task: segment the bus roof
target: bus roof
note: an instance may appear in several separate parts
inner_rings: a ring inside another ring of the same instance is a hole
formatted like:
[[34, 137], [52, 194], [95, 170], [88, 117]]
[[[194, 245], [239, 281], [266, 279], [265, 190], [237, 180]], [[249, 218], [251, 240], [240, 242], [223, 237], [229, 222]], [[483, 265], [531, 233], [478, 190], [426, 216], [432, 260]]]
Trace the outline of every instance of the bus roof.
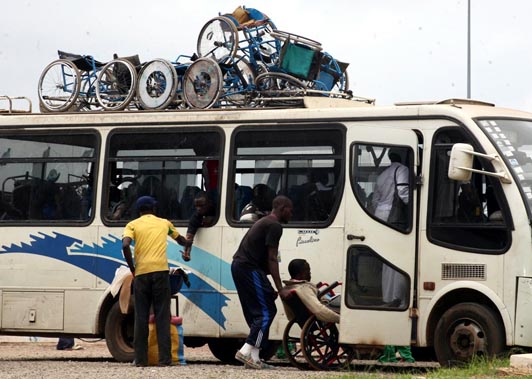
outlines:
[[139, 123], [164, 125], [175, 124], [217, 124], [247, 122], [258, 122], [277, 123], [281, 120], [303, 120], [308, 119], [321, 120], [325, 119], [338, 121], [352, 119], [381, 118], [394, 118], [415, 117], [432, 118], [449, 117], [454, 118], [503, 117], [532, 119], [532, 113], [497, 107], [493, 104], [476, 100], [464, 99], [448, 99], [441, 101], [400, 103], [389, 106], [375, 106], [371, 99], [346, 100], [342, 99], [332, 99], [324, 97], [309, 97], [304, 99], [304, 107], [296, 108], [253, 108], [194, 110], [128, 111], [106, 112], [99, 111], [87, 112], [41, 113], [0, 113], [0, 128], [25, 127], [60, 127], [66, 125], [81, 125], [91, 127], [121, 125], [138, 125]]

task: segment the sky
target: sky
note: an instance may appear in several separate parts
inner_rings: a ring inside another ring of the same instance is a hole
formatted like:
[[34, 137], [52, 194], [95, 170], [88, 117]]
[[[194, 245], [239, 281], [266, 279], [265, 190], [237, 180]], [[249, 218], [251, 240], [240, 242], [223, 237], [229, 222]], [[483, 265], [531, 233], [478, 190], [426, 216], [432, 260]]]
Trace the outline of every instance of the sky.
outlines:
[[[349, 62], [348, 72], [350, 88], [355, 95], [376, 99], [376, 105], [391, 105], [397, 102], [438, 100], [467, 97], [467, 0], [270, 0], [241, 2], [230, 0], [221, 1], [209, 0], [112, 0], [0, 0], [0, 95], [27, 96], [32, 100], [34, 111], [38, 111], [37, 88], [39, 76], [48, 63], [57, 58], [57, 50], [93, 56], [100, 61], [111, 61], [113, 53], [123, 56], [138, 54], [143, 62], [158, 58], [173, 60], [180, 54], [190, 55], [195, 52], [198, 34], [205, 23], [220, 13], [230, 13], [239, 5], [259, 9], [270, 17], [279, 29], [320, 41], [327, 52], [340, 61]], [[471, 0], [471, 98], [532, 112], [532, 0]]]

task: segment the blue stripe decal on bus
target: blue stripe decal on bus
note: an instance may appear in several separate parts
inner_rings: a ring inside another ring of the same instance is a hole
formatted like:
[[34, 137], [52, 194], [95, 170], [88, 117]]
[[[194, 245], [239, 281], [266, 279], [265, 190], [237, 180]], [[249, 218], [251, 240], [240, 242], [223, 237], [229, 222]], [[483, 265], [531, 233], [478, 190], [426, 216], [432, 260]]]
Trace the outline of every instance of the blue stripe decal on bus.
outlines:
[[[100, 278], [108, 283], [112, 283], [117, 267], [126, 264], [121, 251], [122, 243], [120, 238], [112, 235], [102, 238], [102, 245], [89, 245], [80, 240], [54, 231], [54, 237], [43, 233], [30, 234], [32, 241], [28, 243], [13, 244], [9, 246], [1, 246], [0, 254], [17, 253], [35, 254], [60, 260], [78, 267]], [[187, 269], [198, 271], [205, 277], [217, 284], [222, 285], [228, 290], [236, 290], [231, 276], [230, 265], [217, 257], [201, 249], [194, 247], [192, 253], [193, 259], [185, 266], [180, 253], [181, 247], [174, 243], [170, 243], [168, 249], [168, 258], [171, 266], [183, 266]], [[229, 298], [192, 272], [189, 276], [191, 285], [189, 289], [185, 286], [181, 289], [181, 294], [203, 311], [220, 326], [225, 329], [226, 319], [221, 310], [226, 307]]]

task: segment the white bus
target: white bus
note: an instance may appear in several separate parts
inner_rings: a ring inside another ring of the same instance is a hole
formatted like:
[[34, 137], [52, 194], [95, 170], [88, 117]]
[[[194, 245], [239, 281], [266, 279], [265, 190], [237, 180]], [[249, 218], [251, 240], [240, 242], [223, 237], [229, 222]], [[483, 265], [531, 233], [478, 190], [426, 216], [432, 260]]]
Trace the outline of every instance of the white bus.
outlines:
[[[280, 245], [282, 278], [288, 279], [287, 265], [293, 258], [304, 258], [310, 263], [314, 281], [342, 281], [340, 342], [363, 346], [392, 344], [434, 348], [440, 363], [469, 360], [475, 354], [492, 356], [508, 346], [532, 347], [532, 319], [529, 308], [532, 301], [532, 114], [495, 107], [488, 103], [460, 100], [378, 107], [351, 101], [333, 100], [298, 109], [275, 109], [1, 115], [0, 124], [0, 335], [104, 337], [113, 356], [119, 361], [132, 360], [132, 313], [123, 315], [109, 288], [118, 267], [125, 264], [121, 250], [121, 235], [126, 222], [137, 216], [132, 205], [138, 196], [149, 194], [158, 199], [160, 215], [173, 221], [181, 233], [185, 233], [195, 194], [203, 189], [216, 201], [216, 223], [197, 232], [190, 262], [182, 261], [179, 246], [169, 240], [168, 255], [171, 264], [191, 270], [191, 288], [184, 287], [178, 296], [178, 311], [183, 318], [187, 346], [208, 344], [216, 358], [231, 360], [247, 330], [230, 272], [231, 259], [250, 223], [239, 220], [241, 210], [250, 201], [253, 186], [267, 184], [272, 194], [285, 194], [294, 201], [294, 217], [284, 230]], [[390, 163], [387, 153], [393, 148], [408, 168], [408, 223], [399, 226], [375, 217], [371, 199], [378, 176]], [[397, 288], [398, 301], [383, 298], [383, 267], [390, 268], [403, 284]], [[287, 321], [279, 300], [277, 316], [271, 330], [271, 339], [280, 341]]]

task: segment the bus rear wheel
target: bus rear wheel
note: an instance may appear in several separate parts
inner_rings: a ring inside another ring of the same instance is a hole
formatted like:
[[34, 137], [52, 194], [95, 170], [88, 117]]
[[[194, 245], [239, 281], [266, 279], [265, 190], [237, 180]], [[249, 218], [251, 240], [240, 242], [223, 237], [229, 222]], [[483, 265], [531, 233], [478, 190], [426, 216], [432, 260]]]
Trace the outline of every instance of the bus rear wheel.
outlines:
[[134, 337], [134, 313], [131, 309], [128, 314], [122, 314], [120, 308], [119, 302], [116, 302], [111, 308], [107, 317], [105, 328], [105, 337], [107, 346], [114, 359], [119, 362], [132, 362], [134, 358], [133, 335]]
[[504, 329], [494, 312], [489, 307], [474, 303], [462, 303], [452, 307], [443, 314], [436, 327], [435, 334], [434, 345], [438, 361], [444, 367], [454, 366], [468, 362], [475, 356], [483, 356], [487, 358], [492, 358], [501, 353], [505, 347]]

